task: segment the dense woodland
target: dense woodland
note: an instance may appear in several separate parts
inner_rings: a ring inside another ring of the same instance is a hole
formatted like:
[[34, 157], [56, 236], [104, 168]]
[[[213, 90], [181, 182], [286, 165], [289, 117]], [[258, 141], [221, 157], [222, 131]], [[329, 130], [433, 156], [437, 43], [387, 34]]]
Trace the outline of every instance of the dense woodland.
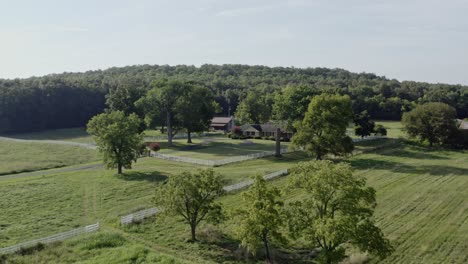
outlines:
[[[367, 73], [353, 73], [340, 69], [312, 68], [303, 69], [295, 68], [237, 65], [204, 65], [200, 67], [180, 65], [176, 66], [141, 65], [80, 73], [72, 73], [54, 74], [45, 76], [10, 80], [0, 79], [0, 132], [21, 132], [50, 129], [85, 126], [91, 117], [118, 103], [118, 100], [128, 100], [122, 104], [127, 105], [136, 101], [152, 88], [152, 83], [164, 79], [190, 81], [208, 87], [215, 94], [215, 99], [222, 108], [222, 115], [234, 115], [241, 100], [256, 98], [253, 103], [261, 102], [260, 107], [253, 105], [261, 116], [259, 120], [289, 118], [275, 113], [278, 107], [286, 107], [292, 102], [299, 107], [302, 100], [327, 91], [350, 95], [352, 102], [352, 107], [356, 114], [366, 109], [373, 119], [399, 120], [403, 112], [408, 111], [418, 104], [428, 102], [444, 102], [455, 108], [459, 118], [468, 117], [468, 86], [440, 84], [431, 84], [419, 82], [401, 82]], [[300, 89], [302, 93], [293, 93], [290, 102], [287, 94]], [[124, 89], [125, 93], [118, 93], [119, 89]], [[277, 103], [283, 99], [283, 105]]]

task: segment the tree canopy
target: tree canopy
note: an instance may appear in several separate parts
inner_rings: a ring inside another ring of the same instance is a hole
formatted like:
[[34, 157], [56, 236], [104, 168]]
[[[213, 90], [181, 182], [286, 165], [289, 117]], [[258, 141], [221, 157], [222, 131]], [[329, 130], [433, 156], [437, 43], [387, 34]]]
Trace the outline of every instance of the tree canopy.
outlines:
[[179, 216], [183, 218], [185, 223], [189, 224], [191, 231], [191, 237], [192, 241], [196, 241], [196, 227], [203, 221], [207, 221], [216, 223], [223, 219], [222, 206], [214, 200], [224, 194], [224, 192], [220, 174], [216, 173], [211, 169], [206, 170], [200, 170], [194, 173], [186, 172], [171, 176], [166, 183], [157, 188], [155, 198], [155, 203], [158, 207], [163, 208], [162, 216]]
[[350, 165], [343, 163], [335, 164], [330, 161], [313, 161], [301, 163], [292, 169], [289, 184], [291, 188], [299, 188], [305, 190], [303, 198], [289, 204], [288, 215], [288, 222], [291, 233], [295, 238], [301, 238], [310, 243], [311, 248], [321, 247], [321, 257], [324, 263], [339, 263], [346, 255], [345, 246], [352, 245], [364, 252], [368, 252], [383, 258], [389, 255], [394, 250], [372, 218], [376, 204], [375, 189], [366, 186], [365, 177], [353, 175]]
[[324, 94], [313, 97], [309, 105], [302, 122], [296, 123], [297, 132], [293, 139], [293, 146], [298, 147], [303, 147], [309, 154], [314, 156], [318, 159], [322, 159], [325, 155], [330, 153], [338, 156], [345, 155], [352, 152], [353, 148], [353, 144], [351, 138], [346, 135], [346, 129], [352, 117], [351, 101], [348, 96]]
[[131, 169], [132, 162], [135, 162], [141, 153], [143, 142], [142, 143], [143, 137], [140, 130], [141, 121], [136, 114], [125, 115], [124, 111], [111, 111], [113, 112], [104, 113], [97, 115], [90, 120], [87, 126], [87, 132], [93, 135], [99, 150], [103, 155], [104, 162], [108, 168], [117, 168], [120, 175], [122, 172], [122, 168]]
[[235, 217], [238, 224], [236, 231], [237, 236], [241, 241], [242, 246], [246, 247], [251, 252], [255, 255], [257, 249], [262, 243], [265, 250], [265, 254], [267, 261], [271, 262], [270, 249], [270, 244], [272, 239], [284, 242], [284, 238], [279, 229], [284, 226], [283, 209], [283, 203], [280, 199], [281, 193], [279, 189], [275, 187], [268, 187], [265, 179], [261, 176], [257, 175], [252, 186], [242, 195], [243, 199], [246, 203], [246, 207], [235, 212]]
[[416, 108], [409, 112], [403, 114], [402, 122], [404, 126], [404, 129], [409, 136], [413, 138], [416, 138], [422, 141], [428, 141], [431, 147], [435, 144], [449, 144], [451, 139], [457, 138], [458, 131], [456, 121], [456, 112], [454, 108], [444, 103], [428, 103], [426, 104], [417, 106]]
[[[183, 65], [174, 66], [162, 65], [140, 65], [138, 66], [116, 67], [105, 70], [91, 71], [80, 73], [66, 73], [12, 80], [0, 79], [0, 132], [17, 132], [85, 126], [91, 117], [104, 111], [106, 107], [116, 110], [124, 110], [127, 114], [136, 110], [126, 108], [140, 95], [140, 91], [147, 91], [155, 87], [152, 83], [163, 80], [189, 81], [209, 88], [222, 109], [221, 115], [232, 115], [237, 109], [239, 102], [245, 100], [250, 90], [258, 90], [258, 99], [266, 102], [265, 108], [271, 109], [289, 105], [307, 108], [307, 96], [321, 93], [330, 89], [350, 96], [354, 113], [360, 113], [366, 109], [373, 119], [388, 119], [399, 120], [403, 112], [410, 110], [417, 104], [432, 102], [443, 102], [455, 108], [459, 119], [468, 117], [468, 86], [414, 82], [401, 82], [367, 73], [354, 73], [341, 69], [277, 67], [239, 65], [203, 65], [199, 67]], [[296, 119], [301, 120], [303, 111], [275, 110], [277, 118]], [[279, 100], [272, 100], [280, 93], [286, 105]], [[118, 102], [127, 102], [123, 106]]]

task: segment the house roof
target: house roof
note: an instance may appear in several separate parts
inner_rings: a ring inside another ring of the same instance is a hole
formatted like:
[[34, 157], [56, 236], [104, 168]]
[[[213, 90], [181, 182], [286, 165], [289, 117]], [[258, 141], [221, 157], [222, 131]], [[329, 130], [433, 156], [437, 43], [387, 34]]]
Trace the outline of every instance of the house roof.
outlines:
[[230, 123], [233, 119], [232, 117], [214, 117], [211, 121], [211, 125], [225, 125]]

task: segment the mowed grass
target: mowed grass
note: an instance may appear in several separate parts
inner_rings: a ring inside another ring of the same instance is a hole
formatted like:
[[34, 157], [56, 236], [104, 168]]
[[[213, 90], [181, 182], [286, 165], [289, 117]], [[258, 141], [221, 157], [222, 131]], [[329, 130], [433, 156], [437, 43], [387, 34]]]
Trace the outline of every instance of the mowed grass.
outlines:
[[[150, 221], [128, 227], [119, 227], [118, 217], [128, 212], [150, 207], [155, 185], [173, 173], [201, 168], [190, 164], [174, 163], [151, 159], [143, 159], [138, 162], [134, 171], [124, 176], [116, 176], [111, 172], [97, 170], [90, 172], [74, 172], [60, 175], [0, 182], [0, 192], [5, 194], [1, 206], [7, 210], [1, 216], [0, 246], [57, 232], [57, 229], [67, 230], [71, 227], [93, 223], [100, 219], [105, 231], [122, 235], [126, 239], [151, 250], [193, 263], [245, 263], [245, 257], [238, 249], [238, 242], [233, 237], [233, 229], [236, 224], [229, 220], [219, 227], [204, 225], [199, 229], [200, 243], [187, 243], [189, 228], [178, 218], [171, 218], [164, 221]], [[369, 185], [377, 189], [376, 221], [395, 247], [395, 253], [383, 262], [370, 260], [377, 263], [467, 263], [468, 255], [468, 191], [468, 152], [429, 149], [416, 146], [397, 144], [374, 153], [352, 156], [349, 161], [357, 173], [366, 177]], [[308, 159], [300, 156], [281, 161], [263, 159], [240, 163], [215, 169], [224, 171], [226, 180], [241, 180], [251, 175], [252, 168], [292, 166], [300, 160]], [[242, 202], [239, 192], [220, 198], [228, 212], [242, 206]], [[283, 263], [296, 263], [294, 243], [284, 251], [274, 251], [275, 256]], [[287, 202], [305, 194], [297, 191], [285, 195]], [[283, 189], [288, 179], [284, 177], [271, 183]], [[238, 177], [228, 176], [239, 170]], [[68, 245], [70, 251], [76, 250], [74, 246]], [[60, 256], [56, 256], [55, 262], [60, 262]], [[102, 254], [108, 254], [104, 248]], [[260, 259], [252, 261], [261, 263]]]
[[54, 140], [75, 142], [82, 143], [94, 143], [92, 136], [87, 133], [85, 128], [66, 128], [68, 129], [63, 129], [49, 130], [37, 132], [27, 133], [12, 134], [2, 135], [2, 136], [19, 139], [32, 140]]
[[[374, 121], [376, 125], [383, 125], [387, 130], [387, 137], [392, 138], [402, 138], [406, 137], [406, 136], [403, 130], [402, 131], [403, 126], [401, 122], [399, 121], [375, 120], [377, 121]], [[347, 128], [347, 132], [346, 132], [350, 137], [355, 138], [359, 138], [359, 136], [356, 136], [354, 130], [354, 124], [350, 123], [349, 127]]]
[[98, 151], [75, 146], [30, 142], [17, 142], [2, 140], [0, 138], [0, 175], [11, 174], [23, 172], [47, 169], [61, 167], [78, 164], [87, 163], [99, 160]]
[[[171, 175], [185, 171], [194, 171], [208, 167], [184, 163], [179, 163], [150, 158], [138, 159], [133, 170], [125, 170], [125, 175], [116, 175], [114, 170], [95, 169], [13, 179], [0, 180], [0, 192], [2, 196], [0, 207], [3, 211], [0, 215], [0, 247], [48, 235], [101, 221], [101, 223], [117, 223], [120, 216], [153, 206], [151, 200], [154, 194], [155, 187]], [[272, 157], [214, 168], [214, 170], [222, 174], [226, 185], [245, 180], [256, 174], [264, 174], [291, 167], [299, 161], [309, 158], [302, 153], [290, 153], [279, 159]]]
[[[254, 139], [242, 140], [236, 140], [224, 137], [204, 137], [200, 138], [192, 139], [193, 144], [186, 143], [186, 139], [178, 139], [173, 141], [174, 146], [169, 147], [166, 142], [161, 142], [161, 148], [160, 153], [174, 155], [184, 157], [188, 157], [201, 159], [214, 160], [223, 159], [228, 157], [252, 154], [267, 151], [275, 151], [275, 141], [269, 140], [258, 140]], [[289, 146], [289, 142], [281, 142], [281, 147], [286, 148]]]
[[[377, 205], [375, 219], [395, 247], [395, 253], [383, 261], [376, 259], [370, 261], [376, 263], [468, 263], [468, 194], [468, 153], [452, 151], [429, 151], [424, 148], [402, 145], [386, 150], [352, 157], [349, 161], [357, 173], [366, 177], [369, 185], [377, 190]], [[138, 238], [155, 243], [170, 250], [177, 249], [178, 254], [202, 257], [204, 261], [213, 263], [243, 261], [236, 250], [238, 243], [233, 237], [233, 229], [237, 224], [229, 221], [217, 229], [203, 227], [200, 232], [202, 238], [209, 242], [195, 245], [183, 242], [189, 237], [189, 228], [179, 220], [170, 219], [164, 222], [149, 222], [122, 229]], [[228, 211], [239, 208], [243, 203], [239, 193], [221, 199]], [[305, 195], [301, 192], [296, 191], [285, 195], [286, 202]], [[271, 183], [284, 190], [287, 180], [287, 176]], [[290, 247], [285, 250], [295, 252]], [[283, 254], [277, 253], [280, 260]]]

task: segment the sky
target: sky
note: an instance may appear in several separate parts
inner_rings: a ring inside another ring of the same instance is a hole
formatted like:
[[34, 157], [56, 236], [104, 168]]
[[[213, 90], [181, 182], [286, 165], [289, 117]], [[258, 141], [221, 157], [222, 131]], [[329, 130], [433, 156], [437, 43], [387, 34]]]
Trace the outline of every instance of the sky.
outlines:
[[468, 85], [468, 0], [281, 0], [174, 0], [170, 1], [150, 0], [40, 0], [0, 0], [0, 78], [19, 78], [57, 73], [105, 69], [110, 67], [143, 64], [193, 65], [212, 64], [240, 64], [295, 67], [299, 68], [314, 67], [341, 68], [354, 72], [368, 72], [400, 80], [410, 80]]

